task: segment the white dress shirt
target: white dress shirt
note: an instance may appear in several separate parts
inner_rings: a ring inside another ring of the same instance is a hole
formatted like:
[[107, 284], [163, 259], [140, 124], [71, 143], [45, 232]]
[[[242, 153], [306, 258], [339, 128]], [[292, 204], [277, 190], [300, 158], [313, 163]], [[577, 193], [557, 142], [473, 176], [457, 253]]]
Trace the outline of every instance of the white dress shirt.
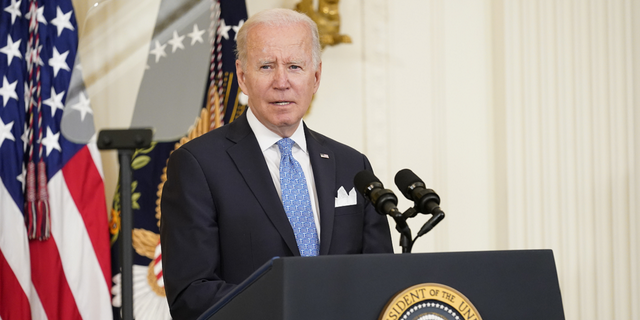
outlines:
[[[275, 187], [282, 202], [282, 192], [281, 192], [279, 171], [281, 155], [277, 142], [283, 138], [263, 125], [252, 112], [250, 107], [246, 112], [249, 125], [254, 133], [266, 162]], [[311, 205], [318, 234], [318, 239], [320, 239], [320, 228], [317, 195], [313, 173], [309, 155], [307, 148], [305, 134], [301, 120], [295, 132], [290, 138], [295, 142], [292, 148], [292, 155], [299, 163], [304, 173], [308, 188]]]

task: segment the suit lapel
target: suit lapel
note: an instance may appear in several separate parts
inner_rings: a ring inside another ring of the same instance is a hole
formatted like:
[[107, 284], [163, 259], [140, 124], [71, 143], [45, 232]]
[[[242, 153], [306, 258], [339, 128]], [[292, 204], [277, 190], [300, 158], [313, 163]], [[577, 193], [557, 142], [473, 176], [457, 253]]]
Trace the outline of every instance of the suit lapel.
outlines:
[[228, 154], [234, 162], [245, 181], [269, 218], [282, 237], [289, 248], [294, 255], [300, 255], [292, 228], [288, 220], [268, 169], [258, 143], [246, 119], [244, 114], [229, 125], [230, 127], [226, 137], [237, 144], [227, 149]]
[[328, 254], [332, 238], [333, 230], [335, 207], [336, 185], [336, 171], [335, 156], [332, 150], [328, 149], [324, 144], [323, 138], [319, 136], [305, 126], [305, 131], [310, 160], [312, 166], [318, 199], [320, 216], [321, 231], [320, 240], [321, 244], [320, 249], [320, 254], [324, 255]]

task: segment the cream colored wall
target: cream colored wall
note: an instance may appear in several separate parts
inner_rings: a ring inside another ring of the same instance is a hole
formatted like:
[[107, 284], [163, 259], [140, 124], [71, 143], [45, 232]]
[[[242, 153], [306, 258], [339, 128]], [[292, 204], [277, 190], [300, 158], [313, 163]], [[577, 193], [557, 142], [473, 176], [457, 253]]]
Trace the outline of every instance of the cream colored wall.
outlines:
[[[137, 92], [147, 59], [149, 41], [151, 37], [160, 1], [155, 0], [124, 1], [120, 0], [73, 0], [78, 23], [80, 39], [79, 51], [81, 55], [85, 82], [92, 105], [97, 130], [106, 129], [118, 129], [129, 128]], [[116, 188], [119, 168], [116, 151], [101, 151], [107, 201], [109, 208]]]
[[[446, 219], [431, 232], [418, 241], [413, 252], [549, 248], [554, 249], [567, 319], [631, 319], [640, 312], [640, 223], [638, 205], [640, 194], [640, 102], [640, 3], [632, 0], [540, 0], [341, 0], [342, 31], [352, 37], [353, 43], [327, 48], [323, 54], [323, 81], [306, 122], [313, 128], [366, 153], [383, 183], [402, 197], [392, 181], [397, 170], [410, 168], [441, 196]], [[98, 128], [127, 127], [146, 57], [146, 50], [159, 0], [130, 1], [114, 0], [101, 3], [82, 30], [83, 60]], [[114, 153], [103, 151], [107, 196], [110, 200], [116, 183], [117, 169]], [[249, 14], [271, 7], [293, 7], [296, 1], [272, 0], [247, 0]], [[411, 225], [415, 233], [427, 217], [419, 215]], [[410, 203], [402, 198], [399, 207], [406, 210]], [[394, 244], [399, 239], [394, 230]]]
[[[472, 1], [369, 0], [365, 2], [342, 1], [343, 31], [351, 35], [354, 44], [327, 48], [323, 54], [323, 83], [312, 113], [306, 120], [309, 125], [366, 153], [374, 166], [377, 175], [389, 189], [397, 190], [393, 181], [396, 172], [404, 168], [410, 168], [441, 196], [443, 208], [448, 215], [444, 223], [416, 243], [415, 251], [447, 251], [478, 250], [499, 247], [495, 215], [487, 213], [499, 211], [495, 202], [494, 138], [491, 69], [491, 26], [488, 2]], [[411, 223], [415, 233], [428, 217], [419, 215]], [[400, 209], [405, 210], [411, 204], [396, 191], [401, 200]]]

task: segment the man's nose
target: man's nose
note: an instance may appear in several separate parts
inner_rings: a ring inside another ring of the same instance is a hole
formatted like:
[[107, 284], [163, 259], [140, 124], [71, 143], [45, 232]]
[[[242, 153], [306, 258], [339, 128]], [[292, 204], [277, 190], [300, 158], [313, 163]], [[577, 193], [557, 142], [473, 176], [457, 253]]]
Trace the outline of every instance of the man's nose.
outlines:
[[287, 71], [285, 67], [279, 67], [275, 69], [274, 78], [274, 88], [279, 89], [287, 89], [289, 86], [288, 76]]

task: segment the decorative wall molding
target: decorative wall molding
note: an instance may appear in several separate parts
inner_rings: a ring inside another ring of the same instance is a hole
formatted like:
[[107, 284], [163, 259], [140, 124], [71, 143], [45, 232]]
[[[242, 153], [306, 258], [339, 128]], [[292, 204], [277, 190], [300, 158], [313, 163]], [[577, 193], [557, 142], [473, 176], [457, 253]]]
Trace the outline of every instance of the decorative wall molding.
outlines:
[[553, 248], [556, 257], [567, 318], [594, 319], [630, 319], [634, 307], [640, 300], [636, 288], [640, 285], [633, 274], [638, 274], [637, 242], [630, 236], [639, 232], [638, 225], [629, 223], [639, 214], [636, 209], [638, 165], [634, 160], [635, 150], [638, 104], [631, 99], [632, 88], [639, 75], [634, 72], [633, 46], [629, 0], [608, 1], [504, 1], [504, 35], [507, 155], [508, 242], [510, 248]]

